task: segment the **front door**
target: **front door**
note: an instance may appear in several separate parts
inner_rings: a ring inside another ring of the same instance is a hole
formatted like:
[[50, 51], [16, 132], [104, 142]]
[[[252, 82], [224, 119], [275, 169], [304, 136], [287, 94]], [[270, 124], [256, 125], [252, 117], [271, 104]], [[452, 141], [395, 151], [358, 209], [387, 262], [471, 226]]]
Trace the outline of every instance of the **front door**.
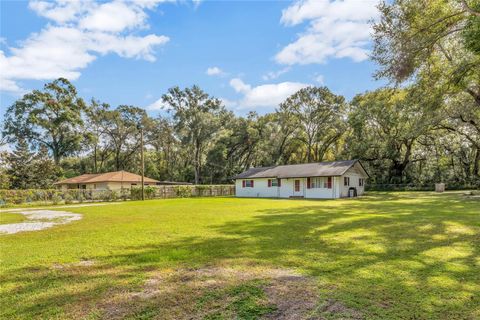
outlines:
[[300, 179], [295, 179], [294, 182], [294, 190], [293, 195], [296, 196], [303, 196], [302, 186], [301, 181]]

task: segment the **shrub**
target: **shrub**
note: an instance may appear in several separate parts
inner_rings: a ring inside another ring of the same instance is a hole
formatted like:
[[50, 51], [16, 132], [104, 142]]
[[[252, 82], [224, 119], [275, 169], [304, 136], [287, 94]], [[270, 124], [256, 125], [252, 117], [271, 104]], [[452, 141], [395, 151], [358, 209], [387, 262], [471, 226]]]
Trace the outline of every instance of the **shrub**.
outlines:
[[67, 193], [64, 198], [65, 204], [69, 204], [73, 203], [74, 197], [69, 193]]
[[52, 203], [55, 204], [59, 204], [62, 200], [62, 199], [58, 194], [54, 194], [51, 198]]
[[[144, 189], [144, 193], [145, 199], [154, 199], [156, 195], [157, 189], [156, 187], [150, 186], [145, 186]], [[141, 193], [141, 187], [132, 187], [130, 190], [130, 198], [133, 200], [139, 200], [142, 198]]]
[[213, 192], [212, 191], [213, 186], [205, 185], [197, 185], [196, 187], [195, 185], [196, 195], [199, 196], [204, 196], [209, 195]]
[[157, 188], [150, 186], [146, 186], [144, 189], [145, 198], [148, 199], [154, 199], [155, 197]]
[[133, 200], [140, 200], [141, 198], [141, 188], [137, 187], [132, 187], [130, 190], [130, 199]]
[[174, 189], [176, 196], [181, 198], [190, 197], [192, 196], [192, 188], [188, 186], [182, 185], [178, 186], [175, 186]]
[[130, 190], [126, 188], [122, 188], [120, 191], [120, 198], [124, 201], [128, 200], [128, 199], [130, 195]]
[[107, 192], [107, 196], [105, 197], [106, 201], [116, 201], [118, 198], [118, 193], [116, 191], [110, 190]]

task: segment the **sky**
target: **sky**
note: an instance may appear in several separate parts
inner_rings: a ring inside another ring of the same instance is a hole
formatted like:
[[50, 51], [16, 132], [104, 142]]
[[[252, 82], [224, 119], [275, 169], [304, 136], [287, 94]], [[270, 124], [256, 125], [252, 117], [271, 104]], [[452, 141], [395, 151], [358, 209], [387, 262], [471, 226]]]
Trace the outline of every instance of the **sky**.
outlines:
[[308, 86], [326, 86], [333, 92], [350, 99], [356, 94], [379, 87], [383, 84], [371, 78], [376, 67], [369, 59], [372, 31], [369, 22], [379, 18], [375, 0], [233, 1], [93, 1], [2, 1], [0, 3], [0, 119], [10, 105], [28, 91], [41, 88], [45, 83], [62, 76], [74, 82], [80, 96], [88, 100], [94, 98], [115, 107], [122, 104], [143, 107], [152, 115], [157, 115], [165, 107], [161, 102], [161, 96], [172, 86], [188, 87], [196, 84], [212, 96], [222, 99], [227, 108], [242, 116], [251, 110], [263, 114], [274, 111], [280, 102], [301, 88]]

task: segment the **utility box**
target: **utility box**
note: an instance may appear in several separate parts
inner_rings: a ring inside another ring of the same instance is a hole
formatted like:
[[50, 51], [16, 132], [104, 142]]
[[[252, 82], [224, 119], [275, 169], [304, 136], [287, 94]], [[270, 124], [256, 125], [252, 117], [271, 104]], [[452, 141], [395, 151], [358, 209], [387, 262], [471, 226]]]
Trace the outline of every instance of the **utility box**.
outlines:
[[436, 183], [435, 186], [435, 191], [438, 192], [444, 192], [445, 190], [445, 184], [443, 183]]

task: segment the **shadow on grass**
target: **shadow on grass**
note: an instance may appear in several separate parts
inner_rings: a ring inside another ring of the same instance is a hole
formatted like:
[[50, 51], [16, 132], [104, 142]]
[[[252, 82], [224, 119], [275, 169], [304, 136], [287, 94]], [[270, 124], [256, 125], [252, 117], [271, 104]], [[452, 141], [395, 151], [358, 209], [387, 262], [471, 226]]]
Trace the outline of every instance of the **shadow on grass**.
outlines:
[[368, 197], [341, 203], [312, 201], [294, 208], [257, 210], [253, 220], [229, 222], [221, 225], [211, 225], [219, 236], [206, 238], [198, 237], [183, 237], [181, 241], [162, 242], [141, 246], [125, 247], [122, 254], [94, 258], [100, 265], [83, 269], [63, 271], [47, 269], [33, 271], [20, 270], [1, 279], [2, 285], [11, 297], [10, 304], [27, 293], [38, 292], [33, 300], [16, 305], [15, 313], [6, 315], [18, 317], [52, 317], [78, 302], [86, 309], [95, 307], [97, 300], [109, 290], [127, 288], [140, 283], [144, 273], [160, 268], [185, 266], [198, 267], [220, 263], [231, 265], [245, 265], [254, 264], [298, 269], [317, 278], [324, 298], [340, 300], [350, 307], [358, 309], [368, 318], [389, 319], [472, 319], [480, 316], [480, 218], [476, 203], [464, 201], [457, 196], [420, 196], [410, 197], [400, 194], [375, 194]]

